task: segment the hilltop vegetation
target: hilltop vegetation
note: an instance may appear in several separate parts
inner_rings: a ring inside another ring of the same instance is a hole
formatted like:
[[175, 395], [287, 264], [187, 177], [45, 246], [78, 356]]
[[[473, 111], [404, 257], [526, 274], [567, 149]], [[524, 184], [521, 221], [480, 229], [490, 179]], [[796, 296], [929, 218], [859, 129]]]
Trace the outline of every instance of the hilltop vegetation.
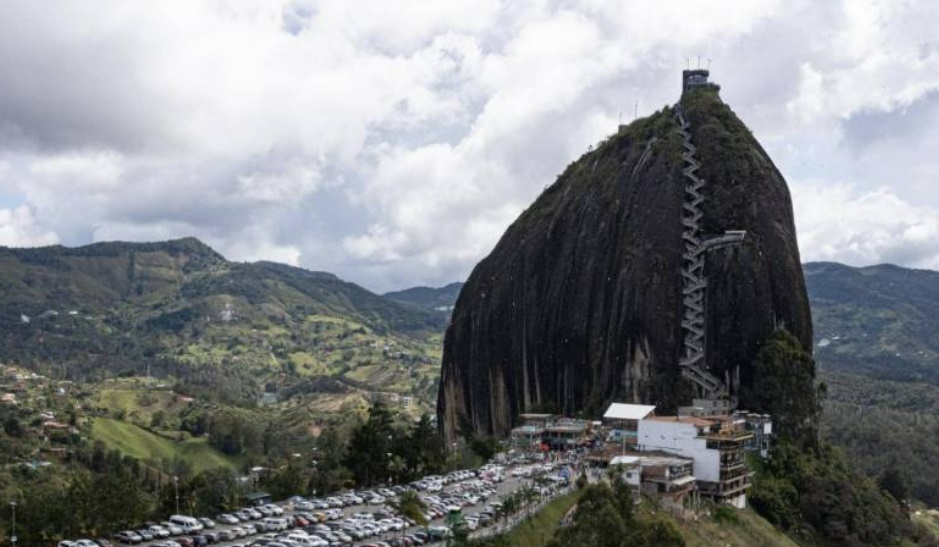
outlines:
[[822, 370], [839, 371], [865, 375], [880, 379], [931, 383], [939, 385], [939, 272], [909, 269], [888, 265], [855, 268], [833, 263], [809, 263], [804, 266], [815, 326], [815, 356]]
[[415, 287], [399, 291], [385, 293], [384, 296], [389, 299], [398, 302], [410, 304], [421, 308], [438, 311], [449, 311], [454, 305], [463, 286], [463, 282], [454, 282], [442, 287], [437, 288], [423, 287]]
[[102, 243], [76, 248], [0, 249], [0, 360], [21, 364], [55, 378], [94, 381], [121, 376], [151, 375], [174, 380], [183, 392], [236, 404], [253, 405], [267, 392], [270, 401], [285, 393], [298, 397], [323, 393], [330, 402], [320, 411], [336, 411], [346, 403], [356, 406], [378, 393], [414, 396], [425, 410], [434, 394], [438, 352], [433, 340], [446, 318], [427, 310], [386, 299], [330, 274], [265, 262], [247, 264], [230, 262], [197, 240], [190, 238], [160, 243]]

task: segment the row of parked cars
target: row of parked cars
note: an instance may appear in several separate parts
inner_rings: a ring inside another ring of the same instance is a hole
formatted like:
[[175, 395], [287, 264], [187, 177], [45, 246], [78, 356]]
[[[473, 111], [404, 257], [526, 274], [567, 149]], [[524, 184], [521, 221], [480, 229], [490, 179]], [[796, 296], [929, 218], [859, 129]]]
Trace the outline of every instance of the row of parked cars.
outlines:
[[[255, 522], [226, 530], [213, 531], [217, 522], [205, 517], [198, 518], [181, 515], [173, 515], [168, 521], [160, 523], [150, 523], [146, 526], [135, 530], [124, 530], [115, 535], [114, 539], [120, 543], [131, 545], [157, 540], [176, 538], [174, 541], [184, 547], [199, 547], [220, 541], [227, 541], [271, 530], [284, 530], [289, 527], [287, 518], [279, 517], [285, 513], [282, 508], [274, 504], [268, 504], [260, 506], [244, 508], [231, 514], [218, 515], [217, 520], [224, 524], [237, 524]], [[60, 542], [59, 547], [89, 547], [85, 545], [69, 545], [70, 542]]]
[[[443, 517], [451, 511], [482, 502], [495, 493], [495, 483], [504, 479], [504, 470], [498, 466], [485, 466], [478, 470], [467, 470], [425, 477], [410, 484], [350, 492], [325, 498], [307, 499], [297, 496], [288, 500], [292, 511], [286, 515], [284, 508], [275, 504], [250, 507], [219, 515], [214, 519], [175, 515], [165, 522], [151, 523], [133, 530], [125, 530], [115, 535], [113, 540], [126, 545], [149, 543], [151, 547], [201, 547], [218, 542], [236, 542], [233, 547], [313, 547], [350, 544], [360, 541], [370, 541], [390, 532], [400, 532], [398, 538], [383, 543], [403, 546], [422, 545], [442, 537], [440, 530], [434, 531], [434, 527], [422, 532], [406, 533], [415, 522], [395, 514], [385, 505], [407, 490], [418, 490], [428, 502], [427, 520]], [[108, 540], [81, 539], [60, 542], [59, 547], [113, 547]], [[360, 512], [346, 517], [342, 510], [353, 505], [376, 505], [374, 512]], [[470, 517], [472, 527], [485, 524], [485, 520]], [[383, 545], [380, 540], [370, 545]], [[217, 527], [216, 522], [227, 526]]]

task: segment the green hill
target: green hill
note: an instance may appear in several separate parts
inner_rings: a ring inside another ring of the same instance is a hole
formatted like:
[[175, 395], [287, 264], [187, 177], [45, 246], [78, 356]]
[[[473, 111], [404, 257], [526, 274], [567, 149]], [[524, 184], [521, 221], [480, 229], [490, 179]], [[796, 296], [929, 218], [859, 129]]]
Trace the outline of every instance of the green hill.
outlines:
[[236, 471], [240, 470], [241, 463], [238, 459], [221, 453], [210, 446], [205, 438], [195, 438], [184, 441], [174, 441], [150, 432], [136, 425], [109, 418], [95, 418], [92, 428], [92, 439], [104, 442], [108, 447], [118, 449], [124, 454], [143, 461], [162, 460], [169, 462], [177, 459], [182, 460], [190, 465], [194, 474], [213, 468], [228, 468]]
[[[435, 390], [436, 345], [428, 340], [441, 330], [446, 319], [431, 311], [389, 300], [330, 274], [266, 262], [232, 263], [199, 241], [191, 238], [157, 243], [102, 243], [74, 248], [60, 246], [26, 249], [0, 248], [0, 361], [15, 362], [57, 378], [92, 380], [149, 374], [176, 379], [181, 391], [238, 403], [254, 403], [266, 392], [313, 392], [324, 383], [308, 380], [327, 377], [341, 382], [340, 390], [398, 392], [430, 401]], [[360, 365], [381, 369], [382, 374], [352, 374]], [[337, 393], [333, 382], [329, 393]]]
[[889, 265], [854, 268], [834, 263], [807, 263], [804, 269], [813, 314], [815, 337], [815, 353], [820, 369], [863, 374], [879, 379], [939, 383], [939, 272], [910, 269]]
[[451, 311], [456, 301], [463, 286], [463, 282], [455, 282], [439, 288], [423, 287], [415, 287], [399, 291], [385, 293], [384, 296], [389, 299], [399, 302], [413, 305], [425, 309], [434, 310], [440, 312], [447, 312]]

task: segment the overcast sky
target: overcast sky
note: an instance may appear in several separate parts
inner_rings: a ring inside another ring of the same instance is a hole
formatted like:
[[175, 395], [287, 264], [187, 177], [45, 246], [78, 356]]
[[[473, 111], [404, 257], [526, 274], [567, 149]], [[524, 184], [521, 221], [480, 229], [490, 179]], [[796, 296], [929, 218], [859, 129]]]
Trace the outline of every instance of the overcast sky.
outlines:
[[677, 100], [685, 61], [708, 63], [725, 99], [755, 132], [787, 179], [793, 194], [802, 259], [939, 268], [939, 1], [820, 1], [458, 0], [57, 1], [3, 0], [0, 4], [0, 246], [75, 245], [114, 239], [141, 241], [197, 236], [233, 260], [267, 259], [335, 273], [377, 291], [462, 280], [520, 212], [572, 161], [633, 116], [636, 103], [641, 117]]

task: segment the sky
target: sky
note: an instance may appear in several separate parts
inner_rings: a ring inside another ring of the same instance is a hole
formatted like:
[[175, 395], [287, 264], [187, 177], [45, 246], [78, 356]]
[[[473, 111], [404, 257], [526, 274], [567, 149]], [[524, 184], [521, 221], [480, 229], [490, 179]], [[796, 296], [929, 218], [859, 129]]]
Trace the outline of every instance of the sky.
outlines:
[[884, 263], [939, 270], [939, 3], [930, 1], [509, 0], [163, 0], [154, 3], [119, 0], [0, 1], [0, 246], [78, 245], [107, 240], [148, 241], [197, 236], [233, 261], [271, 260], [333, 273], [376, 291], [462, 281], [519, 214], [570, 163], [635, 115], [644, 116], [678, 100], [682, 68], [708, 65], [724, 99], [752, 129], [790, 184], [803, 261], [830, 260], [856, 265]]

